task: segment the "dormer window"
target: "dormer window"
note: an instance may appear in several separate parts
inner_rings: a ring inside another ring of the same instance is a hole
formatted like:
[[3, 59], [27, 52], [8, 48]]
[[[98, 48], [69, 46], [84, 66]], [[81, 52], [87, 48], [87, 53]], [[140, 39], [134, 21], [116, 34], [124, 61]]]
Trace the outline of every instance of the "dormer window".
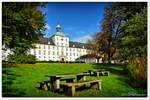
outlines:
[[47, 43], [50, 44], [50, 42]]
[[84, 49], [84, 46], [83, 47]]
[[75, 47], [75, 45], [72, 46]]

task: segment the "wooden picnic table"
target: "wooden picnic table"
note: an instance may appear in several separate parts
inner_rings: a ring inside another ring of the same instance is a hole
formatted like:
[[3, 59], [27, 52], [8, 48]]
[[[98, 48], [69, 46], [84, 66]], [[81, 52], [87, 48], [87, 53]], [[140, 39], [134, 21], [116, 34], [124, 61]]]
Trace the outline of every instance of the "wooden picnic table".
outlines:
[[88, 70], [88, 71], [90, 74], [91, 77], [92, 75], [96, 74], [96, 76], [99, 76], [100, 72], [103, 76], [106, 72], [108, 77], [109, 75], [109, 71], [108, 71], [105, 69], [91, 69], [93, 70]]
[[[79, 73], [77, 74], [65, 74], [57, 75], [59, 74], [55, 75], [51, 75], [49, 76], [50, 78], [51, 89], [52, 91], [60, 89], [60, 80], [65, 77], [76, 76], [77, 82], [86, 81], [86, 76], [90, 75], [90, 73]], [[48, 75], [47, 74], [47, 76], [48, 76]]]

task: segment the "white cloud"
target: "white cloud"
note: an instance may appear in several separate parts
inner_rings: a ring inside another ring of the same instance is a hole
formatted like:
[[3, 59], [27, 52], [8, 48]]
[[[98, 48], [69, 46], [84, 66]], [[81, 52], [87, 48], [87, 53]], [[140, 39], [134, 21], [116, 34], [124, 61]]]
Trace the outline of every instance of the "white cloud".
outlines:
[[86, 35], [75, 39], [73, 40], [76, 41], [83, 43], [86, 43], [88, 39], [91, 39], [91, 36], [90, 35]]

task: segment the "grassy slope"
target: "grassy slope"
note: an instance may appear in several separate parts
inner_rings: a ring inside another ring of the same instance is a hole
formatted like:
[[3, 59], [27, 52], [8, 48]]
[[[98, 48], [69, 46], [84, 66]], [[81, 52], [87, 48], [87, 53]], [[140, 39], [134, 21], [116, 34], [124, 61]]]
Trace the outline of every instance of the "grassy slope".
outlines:
[[[3, 90], [2, 92], [3, 96], [22, 96], [37, 97], [41, 97], [53, 96], [51, 97], [60, 96], [66, 96], [63, 94], [54, 93], [52, 92], [39, 90], [37, 87], [39, 87], [39, 82], [43, 80], [49, 80], [49, 77], [45, 77], [45, 75], [64, 74], [68, 74], [84, 72], [94, 68], [95, 67], [104, 67], [99, 65], [100, 66], [89, 64], [60, 64], [56, 63], [52, 64], [44, 63], [37, 63], [39, 64], [31, 65], [18, 65], [18, 67], [10, 68], [4, 68], [2, 69], [3, 73], [2, 76], [3, 81], [2, 82]], [[79, 91], [76, 92], [76, 96], [98, 96], [102, 97], [129, 96], [129, 94], [138, 94], [143, 93], [143, 90], [138, 91], [127, 84], [125, 81], [128, 78], [123, 74], [123, 70], [122, 67], [118, 66], [119, 67], [110, 66], [112, 67], [107, 67], [110, 71], [110, 75], [108, 78], [107, 76], [93, 77], [88, 76], [87, 79], [91, 80], [92, 79], [98, 79], [102, 80], [102, 90], [100, 91], [96, 91], [92, 89], [87, 90]]]

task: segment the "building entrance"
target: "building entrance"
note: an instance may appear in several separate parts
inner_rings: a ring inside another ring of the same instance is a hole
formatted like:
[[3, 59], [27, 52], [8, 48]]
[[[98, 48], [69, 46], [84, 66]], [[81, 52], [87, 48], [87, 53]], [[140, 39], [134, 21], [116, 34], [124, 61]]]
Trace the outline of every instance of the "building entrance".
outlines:
[[64, 62], [64, 58], [61, 58], [61, 61]]

